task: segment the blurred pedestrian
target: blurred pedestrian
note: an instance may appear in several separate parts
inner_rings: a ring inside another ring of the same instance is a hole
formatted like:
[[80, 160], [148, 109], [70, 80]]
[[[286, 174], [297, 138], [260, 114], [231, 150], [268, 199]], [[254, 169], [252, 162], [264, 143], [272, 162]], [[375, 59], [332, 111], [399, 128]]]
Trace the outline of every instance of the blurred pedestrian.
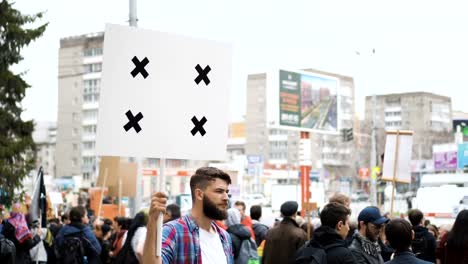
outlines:
[[356, 259], [357, 263], [370, 264], [380, 264], [384, 263], [381, 253], [381, 248], [378, 242], [379, 236], [383, 229], [385, 223], [386, 223], [390, 220], [382, 216], [379, 209], [373, 206], [370, 206], [363, 209], [358, 216], [358, 228], [359, 232], [354, 233], [352, 244], [350, 246], [351, 251]]
[[451, 231], [443, 235], [441, 239], [438, 247], [436, 253], [437, 263], [446, 264], [468, 264], [468, 210], [466, 209], [459, 212], [456, 219]]
[[40, 234], [33, 235], [30, 231], [26, 219], [25, 215], [21, 211], [21, 204], [15, 203], [12, 208], [9, 219], [3, 221], [3, 225], [2, 232], [5, 237], [6, 238], [14, 243], [16, 250], [15, 263], [30, 263], [31, 259], [30, 250], [34, 247], [41, 242]]
[[385, 229], [385, 233], [388, 240], [391, 246], [395, 251], [394, 258], [385, 264], [429, 264], [433, 262], [424, 261], [418, 258], [415, 255], [411, 250], [411, 246], [413, 233], [412, 228], [409, 222], [403, 219], [397, 219], [399, 218], [391, 220], [386, 226]]
[[264, 264], [274, 264], [279, 263], [286, 264], [295, 262], [295, 255], [297, 250], [304, 245], [307, 240], [307, 234], [296, 224], [295, 218], [298, 207], [297, 201], [289, 201], [282, 204], [280, 209], [283, 219], [279, 224], [268, 231], [265, 241], [265, 246], [264, 246], [262, 262]]
[[241, 224], [242, 224], [247, 227], [253, 239], [255, 240], [255, 234], [253, 230], [253, 226], [252, 219], [248, 216], [246, 214], [246, 204], [242, 201], [236, 201], [234, 205], [240, 212], [241, 214]]
[[353, 255], [347, 246], [345, 239], [349, 231], [349, 219], [351, 211], [341, 203], [332, 202], [325, 205], [320, 214], [320, 217], [322, 225], [314, 231], [313, 238], [300, 249], [298, 251], [296, 255], [296, 264], [314, 263], [312, 259], [320, 259], [329, 264], [352, 264], [356, 263]]
[[433, 224], [428, 224], [427, 226], [428, 232], [432, 234], [436, 240], [436, 245], [438, 240], [439, 241], [440, 237], [439, 239], [439, 229]]
[[166, 212], [163, 217], [163, 223], [167, 223], [167, 222], [175, 220], [181, 217], [181, 211], [180, 207], [176, 204], [171, 204], [167, 206], [166, 211]]
[[[69, 213], [70, 223], [61, 228], [56, 238], [56, 242], [59, 254], [58, 257], [60, 263], [74, 263], [74, 261], [83, 261], [83, 258], [87, 260], [89, 264], [96, 263], [100, 263], [101, 246], [89, 225], [89, 221], [88, 214], [85, 208], [81, 206], [72, 207]], [[78, 247], [83, 247], [84, 253], [76, 249]]]
[[265, 240], [267, 232], [268, 232], [269, 228], [267, 225], [261, 223], [260, 220], [262, 216], [262, 207], [259, 205], [255, 205], [250, 208], [250, 216], [252, 219], [253, 230], [255, 234], [255, 239], [257, 246], [260, 246], [261, 242]]
[[427, 228], [423, 226], [424, 216], [422, 212], [418, 209], [409, 210], [408, 217], [412, 225], [412, 228], [414, 232], [414, 238], [411, 245], [413, 253], [415, 254], [417, 258], [431, 262], [435, 263], [436, 259], [435, 260], [436, 241], [435, 237], [430, 233]]
[[237, 208], [231, 208], [227, 210], [228, 214], [228, 218], [226, 219], [227, 231], [230, 234], [232, 242], [234, 257], [234, 264], [247, 264], [258, 259], [257, 247], [254, 240], [251, 237], [250, 231], [245, 226], [241, 224], [241, 214]]

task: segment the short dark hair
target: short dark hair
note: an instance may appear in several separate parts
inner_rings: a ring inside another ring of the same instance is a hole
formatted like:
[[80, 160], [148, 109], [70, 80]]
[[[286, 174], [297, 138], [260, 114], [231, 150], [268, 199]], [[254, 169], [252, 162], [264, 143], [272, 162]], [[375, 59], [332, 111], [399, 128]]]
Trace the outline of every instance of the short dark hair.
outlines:
[[60, 224], [60, 220], [57, 218], [50, 218], [52, 219], [48, 219], [48, 223], [53, 224], [51, 223], [56, 224], [58, 224], [56, 225]]
[[131, 223], [131, 219], [124, 217], [115, 217], [114, 220], [120, 228], [124, 230], [128, 230]]
[[261, 218], [262, 214], [262, 207], [259, 205], [255, 205], [250, 208], [250, 217], [253, 219], [258, 221]]
[[63, 224], [66, 220], [69, 220], [69, 213], [65, 213], [61, 215], [61, 220]]
[[321, 223], [322, 225], [330, 227], [334, 229], [339, 222], [342, 221], [344, 225], [345, 224], [348, 216], [352, 213], [351, 212], [348, 208], [341, 204], [340, 203], [332, 202], [333, 203], [328, 203], [322, 210], [320, 213], [320, 217]]
[[69, 217], [71, 222], [81, 222], [83, 217], [86, 215], [86, 209], [82, 206], [75, 206], [77, 207], [72, 207], [69, 213]]
[[176, 204], [169, 204], [166, 209], [167, 211], [171, 213], [171, 218], [172, 220], [177, 219], [181, 217], [181, 211], [180, 207]]
[[231, 184], [231, 179], [229, 175], [223, 171], [219, 169], [212, 167], [202, 167], [198, 169], [197, 170], [190, 180], [190, 184], [192, 199], [192, 201], [195, 201], [195, 189], [198, 188], [204, 190], [205, 190], [209, 183], [218, 179], [224, 180], [228, 185]]
[[408, 212], [408, 217], [410, 221], [413, 226], [417, 226], [420, 225], [424, 216], [422, 212], [418, 209], [413, 209]]
[[111, 220], [108, 218], [104, 218], [103, 221], [104, 224], [108, 224], [106, 225], [112, 226], [112, 220]]
[[236, 201], [234, 205], [237, 206], [242, 206], [244, 211], [245, 211], [246, 207], [246, 204], [242, 201]]
[[386, 237], [390, 244], [390, 246], [398, 252], [406, 251], [410, 247], [412, 239], [412, 228], [409, 222], [401, 218], [397, 218], [390, 221], [385, 227], [385, 233]]

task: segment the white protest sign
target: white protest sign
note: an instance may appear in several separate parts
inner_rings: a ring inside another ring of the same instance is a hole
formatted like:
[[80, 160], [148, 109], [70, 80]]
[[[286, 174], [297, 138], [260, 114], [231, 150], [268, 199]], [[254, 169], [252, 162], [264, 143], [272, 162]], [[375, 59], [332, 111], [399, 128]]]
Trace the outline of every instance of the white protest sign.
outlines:
[[[394, 176], [395, 174], [395, 182], [411, 183], [411, 157], [412, 153], [413, 131], [387, 131], [384, 159], [383, 169], [382, 180], [393, 181]], [[395, 156], [397, 161], [395, 166]]]
[[229, 103], [228, 93], [231, 85], [232, 57], [232, 47], [226, 44], [126, 26], [107, 25], [105, 35], [102, 74], [102, 85], [100, 97], [96, 149], [98, 155], [107, 156], [122, 156], [208, 160], [224, 160], [226, 151]]

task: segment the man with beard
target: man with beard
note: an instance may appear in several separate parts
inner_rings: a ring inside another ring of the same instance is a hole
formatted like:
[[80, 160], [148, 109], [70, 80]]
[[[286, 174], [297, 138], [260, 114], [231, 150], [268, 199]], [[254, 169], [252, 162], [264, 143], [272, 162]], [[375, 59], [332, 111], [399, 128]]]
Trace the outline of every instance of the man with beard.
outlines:
[[373, 206], [370, 206], [363, 209], [358, 216], [358, 232], [354, 234], [352, 243], [350, 248], [357, 262], [361, 264], [383, 264], [384, 262], [381, 255], [381, 249], [378, 242], [378, 239], [384, 226], [389, 220], [389, 219], [382, 216], [378, 208]]
[[160, 213], [164, 213], [166, 209], [167, 198], [164, 193], [158, 192], [153, 195], [150, 210], [150, 218], [147, 227], [148, 231], [144, 247], [143, 260], [143, 264], [157, 264], [161, 263], [168, 264], [196, 263], [211, 264], [234, 264], [231, 238], [225, 230], [216, 225], [215, 220], [224, 220], [227, 218], [228, 200], [228, 185], [232, 183], [229, 175], [219, 169], [211, 167], [202, 167], [197, 170], [190, 180], [190, 184], [193, 206], [190, 214], [164, 225], [162, 232], [162, 244], [161, 257], [156, 257], [157, 219]]

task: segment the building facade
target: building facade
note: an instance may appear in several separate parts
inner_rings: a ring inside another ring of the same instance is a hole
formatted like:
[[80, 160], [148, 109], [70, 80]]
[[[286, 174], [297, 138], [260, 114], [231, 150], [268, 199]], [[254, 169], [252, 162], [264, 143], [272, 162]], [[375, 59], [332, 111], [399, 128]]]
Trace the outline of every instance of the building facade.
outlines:
[[410, 93], [379, 95], [375, 96], [375, 103], [372, 95], [366, 97], [365, 112], [365, 121], [371, 128], [372, 120], [372, 116], [375, 115], [377, 155], [380, 156], [385, 151], [385, 131], [390, 130], [410, 130], [414, 132], [413, 139], [412, 160], [427, 160], [432, 159], [433, 151], [433, 144], [453, 143], [454, 139], [452, 128], [452, 110], [451, 99], [447, 97], [425, 92]]
[[90, 182], [96, 179], [98, 171], [98, 160], [95, 154], [95, 144], [99, 103], [99, 93], [101, 85], [101, 78], [102, 60], [104, 33], [96, 33], [61, 39], [59, 52], [58, 97], [57, 142], [56, 154], [57, 172], [58, 177], [78, 175], [83, 175], [83, 182]]
[[[268, 125], [267, 100], [277, 100], [277, 98], [267, 98], [267, 90], [274, 88], [267, 85], [267, 73], [249, 75], [247, 81], [246, 138], [246, 155], [261, 155], [265, 169], [275, 169], [298, 170], [299, 164], [300, 132], [296, 130], [279, 129]], [[356, 140], [344, 141], [340, 131], [334, 134], [310, 133], [311, 143], [311, 156], [313, 172], [333, 182], [347, 179], [351, 180], [357, 176], [357, 163], [358, 157], [355, 152]], [[339, 98], [338, 117], [338, 129], [353, 129], [355, 121], [354, 104], [354, 81], [352, 77], [311, 69], [307, 69], [302, 71], [336, 77], [339, 81], [338, 94]], [[291, 173], [290, 184], [298, 180], [296, 174]]]
[[56, 174], [55, 157], [56, 141], [57, 127], [55, 122], [39, 122], [35, 124], [35, 129], [33, 133], [33, 139], [36, 144], [37, 148], [36, 157], [36, 169], [39, 169], [42, 165], [45, 175], [49, 175], [55, 177]]

